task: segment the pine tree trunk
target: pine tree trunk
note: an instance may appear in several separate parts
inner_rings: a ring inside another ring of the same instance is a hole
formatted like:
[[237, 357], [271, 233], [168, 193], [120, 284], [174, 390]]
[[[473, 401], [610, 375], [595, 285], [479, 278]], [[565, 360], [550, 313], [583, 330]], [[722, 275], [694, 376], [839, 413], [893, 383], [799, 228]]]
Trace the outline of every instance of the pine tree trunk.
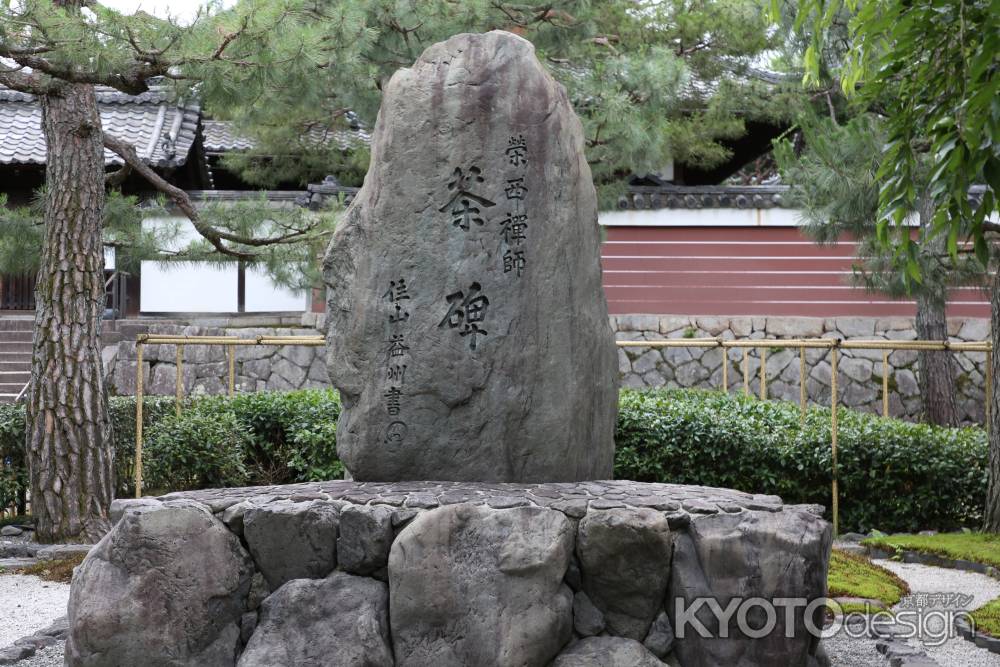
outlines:
[[[955, 386], [954, 360], [951, 352], [943, 351], [918, 351], [918, 370], [920, 390], [923, 403], [925, 419], [930, 423], [945, 426], [956, 426], [960, 423], [955, 397]], [[917, 297], [916, 329], [918, 340], [947, 341], [948, 337], [944, 295], [919, 293]]]
[[985, 531], [1000, 534], [1000, 390], [997, 386], [997, 381], [1000, 376], [1000, 271], [993, 278], [991, 293], [991, 336], [993, 352], [992, 357], [992, 376], [993, 380], [989, 430], [989, 453], [988, 457], [989, 473], [989, 485], [987, 493]]
[[112, 497], [113, 454], [100, 348], [100, 327], [104, 306], [104, 271], [102, 233], [102, 212], [105, 194], [102, 129], [93, 85], [67, 84], [40, 98], [47, 149], [45, 212], [45, 233], [36, 290], [36, 313], [33, 344], [32, 383], [29, 398], [27, 447], [31, 486], [31, 510], [37, 521], [37, 538], [44, 542], [95, 542], [109, 529], [109, 510]]

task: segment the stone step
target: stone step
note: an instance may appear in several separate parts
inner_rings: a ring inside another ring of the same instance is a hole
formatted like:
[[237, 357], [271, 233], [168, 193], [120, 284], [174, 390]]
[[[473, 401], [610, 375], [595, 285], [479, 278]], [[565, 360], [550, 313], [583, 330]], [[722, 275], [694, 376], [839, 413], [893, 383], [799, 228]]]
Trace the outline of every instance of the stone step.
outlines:
[[0, 372], [26, 372], [30, 373], [31, 367], [31, 358], [26, 356], [26, 358], [22, 360], [20, 359], [16, 360], [0, 359]]
[[9, 404], [15, 402], [18, 394], [16, 393], [11, 394], [7, 393], [0, 393], [0, 404]]
[[32, 331], [34, 326], [34, 316], [20, 317], [0, 316], [0, 331]]
[[5, 382], [0, 378], [0, 395], [7, 394], [12, 394], [16, 397], [25, 385], [25, 382]]
[[31, 341], [5, 341], [0, 338], [0, 351], [11, 353], [25, 353], [30, 354], [32, 351], [32, 345]]
[[33, 331], [29, 329], [30, 330], [0, 330], [0, 346], [8, 342], [25, 342], [29, 343], [32, 341]]

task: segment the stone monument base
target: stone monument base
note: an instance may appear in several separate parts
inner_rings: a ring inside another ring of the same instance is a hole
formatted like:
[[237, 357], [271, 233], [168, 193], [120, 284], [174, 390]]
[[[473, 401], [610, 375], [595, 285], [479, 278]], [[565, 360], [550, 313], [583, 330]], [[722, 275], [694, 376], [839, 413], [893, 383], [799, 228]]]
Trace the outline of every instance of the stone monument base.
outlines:
[[[831, 532], [818, 506], [784, 505], [779, 498], [703, 487], [617, 481], [537, 484], [443, 483], [367, 483], [335, 482], [201, 491], [114, 503], [115, 527], [90, 553], [73, 578], [66, 665], [333, 666], [610, 666], [824, 665], [818, 639], [809, 628], [822, 627], [823, 604], [806, 604], [824, 596]], [[798, 603], [787, 603], [771, 615], [765, 602], [800, 598]]]

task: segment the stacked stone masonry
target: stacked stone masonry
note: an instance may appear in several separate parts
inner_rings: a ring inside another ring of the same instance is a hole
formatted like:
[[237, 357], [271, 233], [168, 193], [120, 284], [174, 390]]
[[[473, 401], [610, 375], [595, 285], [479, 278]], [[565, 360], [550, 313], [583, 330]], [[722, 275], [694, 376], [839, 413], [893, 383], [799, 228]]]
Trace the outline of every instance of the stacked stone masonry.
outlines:
[[[276, 391], [330, 387], [330, 382], [326, 368], [324, 347], [289, 345], [235, 346], [235, 388], [237, 392]], [[182, 365], [184, 395], [221, 394], [227, 392], [229, 372], [227, 348], [222, 346], [188, 345], [184, 350]], [[143, 364], [144, 392], [148, 395], [176, 395], [176, 345], [143, 345]], [[191, 325], [155, 324], [148, 327], [147, 332], [153, 334], [189, 336], [231, 336], [247, 339], [263, 336], [320, 336], [321, 332], [313, 328], [254, 327], [230, 328]], [[103, 353], [108, 388], [112, 394], [131, 395], [135, 393], [137, 356], [135, 338], [129, 338], [105, 347]]]
[[[798, 349], [781, 347], [781, 339], [826, 338], [830, 339], [904, 341], [918, 338], [911, 319], [760, 317], [703, 317], [636, 315], [617, 315], [613, 323], [618, 340], [655, 340], [717, 337], [724, 340], [748, 339], [776, 341], [766, 349], [768, 397], [796, 401], [800, 398], [800, 369]], [[640, 389], [652, 387], [720, 389], [722, 382], [723, 349], [687, 347], [666, 348], [628, 347], [617, 350], [623, 387]], [[882, 413], [883, 352], [879, 350], [843, 349], [839, 351], [838, 395], [841, 405], [857, 410]], [[897, 350], [889, 353], [889, 409], [892, 416], [919, 421], [922, 408], [919, 393], [917, 351]], [[954, 352], [956, 376], [955, 384], [962, 421], [969, 423], [984, 423], [985, 352]], [[806, 389], [809, 403], [830, 406], [831, 374], [830, 351], [823, 349], [806, 349]], [[952, 342], [982, 342], [990, 339], [989, 321], [984, 319], [950, 320], [948, 333]], [[728, 348], [728, 390], [735, 393], [743, 390], [743, 349]], [[760, 359], [758, 349], [749, 354], [750, 393], [760, 396]]]
[[[916, 340], [913, 320], [898, 318], [690, 317], [684, 316], [618, 315], [610, 318], [618, 340], [658, 340], [684, 338], [719, 337], [723, 339], [775, 339], [775, 343], [767, 349], [768, 396], [774, 398], [799, 401], [799, 367], [797, 350], [780, 347], [781, 338], [837, 338], [843, 340]], [[619, 370], [624, 388], [720, 388], [722, 350], [703, 348], [659, 349], [636, 347], [618, 349]], [[236, 347], [236, 391], [287, 390], [330, 386], [323, 347], [284, 346]], [[839, 394], [842, 405], [863, 411], [882, 412], [882, 352], [878, 350], [840, 350]], [[226, 392], [228, 372], [224, 347], [189, 346], [185, 354], [183, 387], [187, 394]], [[903, 350], [890, 353], [890, 415], [910, 420], [920, 420], [917, 352]], [[958, 402], [965, 423], [984, 423], [985, 354], [979, 352], [955, 353]], [[297, 328], [250, 328], [161, 325], [150, 326], [149, 333], [200, 335], [227, 335], [249, 338], [259, 335], [321, 335], [325, 319], [320, 314]], [[175, 395], [175, 347], [152, 345], [144, 347], [145, 392], [154, 395]], [[110, 392], [120, 394], [134, 394], [136, 357], [134, 340], [130, 339], [105, 347], [104, 356]], [[807, 395], [810, 404], [830, 405], [831, 369], [828, 350], [806, 349]], [[950, 321], [950, 341], [977, 342], [989, 340], [989, 321], [982, 318]], [[738, 393], [743, 387], [742, 349], [729, 349], [729, 391]], [[759, 351], [750, 353], [751, 392], [759, 396]]]
[[[751, 665], [827, 665], [820, 643], [805, 627], [810, 623], [822, 626], [822, 604], [808, 620], [803, 607], [777, 617], [777, 628], [763, 639], [744, 636], [734, 625], [728, 638], [705, 639], [689, 625], [681, 637], [676, 607], [710, 595], [724, 607], [734, 598], [822, 598], [832, 533], [818, 506], [784, 505], [779, 498], [712, 488], [618, 481], [532, 484], [437, 482], [366, 483], [336, 482], [178, 493], [156, 498], [114, 502], [115, 528], [92, 550], [74, 577], [69, 608], [70, 632], [65, 659], [70, 667], [115, 664], [229, 666], [457, 666], [466, 665], [587, 667], [679, 664], [690, 667], [740, 663]], [[704, 608], [695, 615], [717, 634]]]

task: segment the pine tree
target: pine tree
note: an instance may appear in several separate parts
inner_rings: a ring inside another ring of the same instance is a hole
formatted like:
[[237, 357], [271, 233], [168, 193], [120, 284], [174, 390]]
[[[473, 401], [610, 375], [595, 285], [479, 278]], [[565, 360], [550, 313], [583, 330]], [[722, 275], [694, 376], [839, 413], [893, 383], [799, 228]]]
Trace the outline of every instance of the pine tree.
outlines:
[[[879, 169], [885, 134], [882, 120], [873, 114], [860, 114], [841, 125], [831, 118], [805, 114], [799, 124], [802, 146], [798, 151], [790, 139], [776, 143], [775, 154], [784, 181], [791, 185], [791, 201], [803, 211], [804, 231], [821, 244], [835, 243], [845, 234], [858, 241], [854, 281], [869, 290], [896, 298], [913, 297], [917, 304], [916, 331], [920, 340], [948, 340], [946, 306], [950, 287], [975, 284], [980, 277], [974, 265], [967, 257], [954, 264], [940, 241], [922, 244], [916, 257], [924, 279], [919, 283], [905, 280], [876, 238], [877, 226], [878, 190], [875, 177]], [[957, 426], [959, 421], [954, 389], [954, 360], [950, 352], [918, 351], [920, 393], [926, 419], [933, 424]], [[932, 233], [926, 196], [911, 213], [916, 234], [925, 237]], [[926, 187], [926, 173], [924, 177], [917, 187]]]
[[[820, 81], [824, 65], [821, 57], [829, 47], [831, 35], [842, 40], [849, 57], [832, 69], [841, 90], [858, 103], [878, 108], [885, 117], [888, 137], [875, 178], [879, 193], [876, 238], [910, 282], [923, 282], [918, 256], [920, 243], [942, 243], [956, 261], [963, 240], [972, 244], [983, 275], [991, 280], [991, 323], [993, 351], [1000, 351], [1000, 272], [995, 271], [1000, 225], [994, 219], [1000, 211], [1000, 150], [1000, 113], [996, 104], [1000, 85], [1000, 14], [996, 0], [864, 0], [794, 0], [796, 26], [809, 36], [804, 58], [807, 82]], [[993, 353], [993, 377], [989, 456], [990, 481], [987, 493], [985, 531], [1000, 533], [1000, 353]], [[923, 196], [933, 233], [914, 241], [903, 223]], [[912, 184], [925, 164], [931, 165], [926, 188], [919, 190]], [[986, 183], [984, 195], [976, 200], [969, 198], [971, 183]], [[777, 20], [782, 3], [772, 0], [772, 14]]]

